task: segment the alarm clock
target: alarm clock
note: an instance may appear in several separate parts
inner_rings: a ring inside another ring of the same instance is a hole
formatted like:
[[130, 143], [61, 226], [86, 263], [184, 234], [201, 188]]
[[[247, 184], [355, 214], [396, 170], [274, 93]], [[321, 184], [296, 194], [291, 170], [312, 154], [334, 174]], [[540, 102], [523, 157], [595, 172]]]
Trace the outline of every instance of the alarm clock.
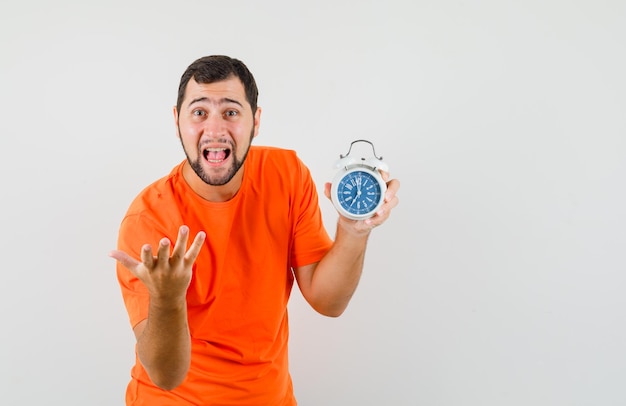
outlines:
[[[341, 155], [335, 166], [338, 170], [333, 179], [331, 186], [331, 200], [334, 206], [341, 215], [354, 220], [362, 220], [372, 217], [380, 208], [383, 204], [387, 186], [378, 170], [389, 171], [388, 166], [382, 161], [382, 157], [377, 157], [373, 144], [366, 140], [356, 140], [351, 143], [347, 154]], [[372, 148], [373, 156], [368, 158], [351, 156], [352, 146], [358, 142], [369, 143]]]

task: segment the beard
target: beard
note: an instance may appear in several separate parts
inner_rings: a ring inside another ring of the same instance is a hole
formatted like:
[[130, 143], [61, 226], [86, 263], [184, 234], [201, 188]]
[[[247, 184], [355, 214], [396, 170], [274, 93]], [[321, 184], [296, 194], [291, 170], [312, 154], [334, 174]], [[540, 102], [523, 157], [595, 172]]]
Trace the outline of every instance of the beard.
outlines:
[[231, 141], [225, 141], [230, 145], [232, 158], [230, 167], [224, 168], [226, 172], [219, 175], [211, 175], [205, 171], [202, 165], [203, 154], [201, 145], [197, 147], [197, 159], [193, 160], [191, 159], [187, 149], [184, 144], [181, 136], [180, 138], [182, 146], [188, 161], [191, 167], [199, 178], [207, 184], [213, 186], [222, 186], [228, 183], [242, 167], [245, 161], [251, 146], [252, 140], [254, 137], [254, 127], [251, 131], [248, 145], [241, 157], [238, 157], [235, 150], [234, 145]]

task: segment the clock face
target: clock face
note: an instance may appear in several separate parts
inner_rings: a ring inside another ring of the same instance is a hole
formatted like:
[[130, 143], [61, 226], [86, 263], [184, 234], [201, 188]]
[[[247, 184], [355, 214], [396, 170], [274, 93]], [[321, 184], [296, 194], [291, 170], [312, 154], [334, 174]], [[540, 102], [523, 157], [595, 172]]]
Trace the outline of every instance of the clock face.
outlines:
[[383, 198], [379, 182], [371, 173], [361, 170], [353, 170], [347, 172], [340, 180], [337, 186], [336, 196], [339, 204], [345, 211], [356, 216], [372, 214], [377, 209]]

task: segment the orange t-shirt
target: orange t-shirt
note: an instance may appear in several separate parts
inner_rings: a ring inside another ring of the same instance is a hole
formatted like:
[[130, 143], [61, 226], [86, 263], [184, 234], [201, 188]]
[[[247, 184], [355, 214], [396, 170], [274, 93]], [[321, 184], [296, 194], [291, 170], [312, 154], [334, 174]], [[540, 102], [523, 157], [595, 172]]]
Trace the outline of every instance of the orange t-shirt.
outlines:
[[[182, 176], [183, 163], [175, 167], [170, 174], [144, 189], [132, 203], [120, 227], [118, 248], [139, 259], [142, 244], [149, 243], [156, 248], [161, 238], [166, 237], [175, 243], [180, 225], [190, 226], [190, 241], [201, 230], [206, 232], [207, 238], [194, 266], [192, 280], [187, 293], [188, 319], [192, 344], [191, 366], [185, 381], [172, 391], [161, 390], [152, 383], [138, 358], [132, 372], [125, 399], [128, 405], [281, 405], [289, 406], [296, 405], [288, 365], [288, 328], [287, 305], [294, 279], [291, 268], [318, 262], [329, 249], [332, 242], [323, 226], [316, 189], [308, 170], [293, 151], [255, 146], [250, 149], [245, 165], [242, 187], [230, 201], [217, 203], [206, 201], [192, 191]], [[116, 270], [132, 327], [148, 317], [149, 297], [145, 286], [119, 263]]]

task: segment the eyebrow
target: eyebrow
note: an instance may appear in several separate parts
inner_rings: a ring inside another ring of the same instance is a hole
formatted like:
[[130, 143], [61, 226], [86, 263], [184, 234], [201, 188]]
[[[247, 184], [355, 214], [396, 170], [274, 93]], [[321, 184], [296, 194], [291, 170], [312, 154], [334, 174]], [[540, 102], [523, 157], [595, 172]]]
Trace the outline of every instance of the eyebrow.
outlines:
[[213, 99], [206, 97], [202, 97], [194, 99], [189, 103], [189, 105], [187, 106], [191, 106], [196, 103], [203, 102], [212, 102], [220, 105], [223, 104], [233, 103], [239, 105], [240, 107], [244, 107], [243, 106], [239, 101], [233, 99], [227, 98], [222, 98], [215, 101]]

